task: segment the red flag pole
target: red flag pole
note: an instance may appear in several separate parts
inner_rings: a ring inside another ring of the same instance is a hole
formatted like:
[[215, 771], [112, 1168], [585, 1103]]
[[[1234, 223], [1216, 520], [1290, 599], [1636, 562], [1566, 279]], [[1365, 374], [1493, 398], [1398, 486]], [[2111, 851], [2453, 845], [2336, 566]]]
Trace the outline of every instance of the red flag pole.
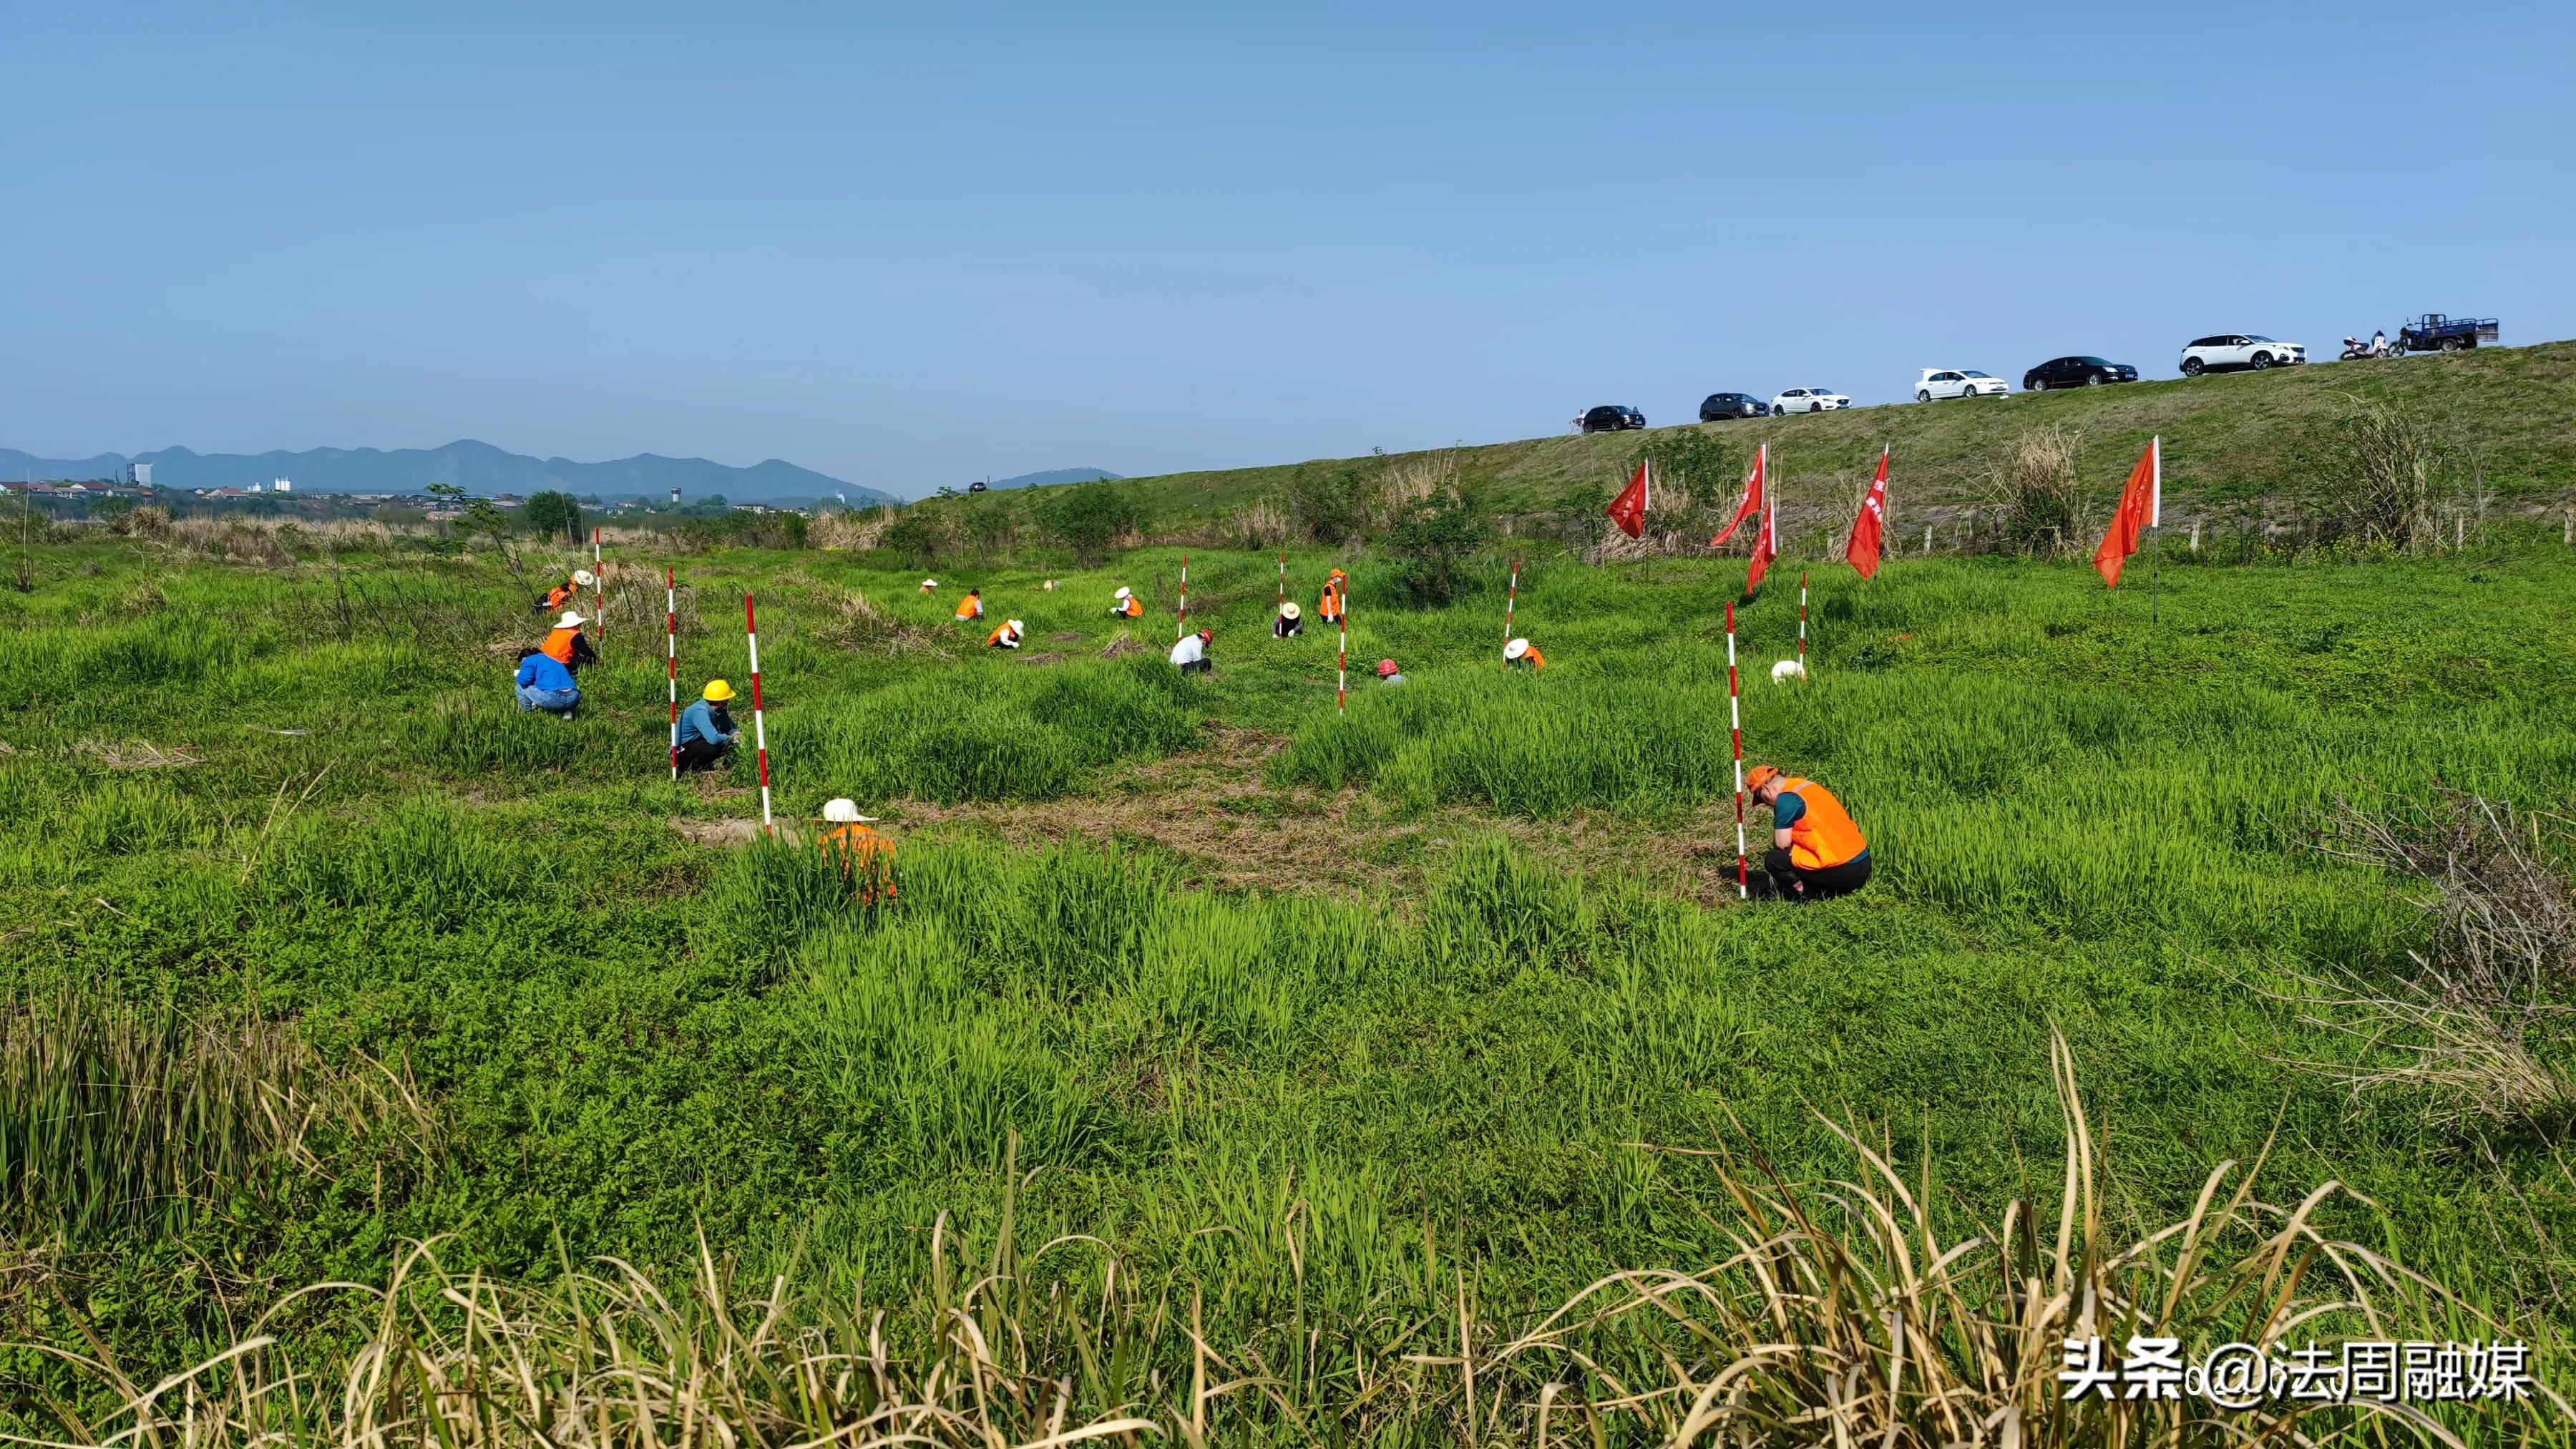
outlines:
[[1802, 569], [1800, 599], [1799, 628], [1797, 648], [1797, 660], [1803, 677], [1807, 637], [1808, 591], [1808, 573]]
[[[1511, 564], [1511, 575], [1507, 601], [1504, 641], [1507, 647], [1512, 636], [1513, 615], [1516, 601], [1517, 578], [1519, 561], [1515, 558]], [[1509, 672], [1510, 662], [1506, 657], [1502, 665], [1505, 672]]]
[[666, 565], [666, 674], [669, 699], [670, 753], [670, 779], [676, 785], [678, 769], [677, 759], [679, 744], [678, 713], [676, 683], [676, 624], [675, 577], [672, 569]]
[[594, 621], [597, 625], [600, 639], [604, 642], [605, 623], [604, 618], [604, 577], [601, 572], [601, 530], [594, 526], [593, 535]]
[[1724, 611], [1727, 642], [1730, 722], [1735, 792], [1736, 830], [1738, 854], [1739, 899], [1749, 899], [1745, 844], [1743, 771], [1741, 761], [1741, 737], [1733, 605], [1731, 600]]
[[771, 800], [759, 666], [757, 656], [756, 626], [752, 595], [747, 592], [744, 597], [746, 617], [746, 634], [750, 666], [750, 678], [754, 713], [758, 774], [764, 833], [772, 828]]
[[1180, 572], [1180, 596], [1178, 613], [1176, 617], [1176, 643], [1186, 632], [1187, 590], [1187, 555], [1185, 550], [1181, 555]]

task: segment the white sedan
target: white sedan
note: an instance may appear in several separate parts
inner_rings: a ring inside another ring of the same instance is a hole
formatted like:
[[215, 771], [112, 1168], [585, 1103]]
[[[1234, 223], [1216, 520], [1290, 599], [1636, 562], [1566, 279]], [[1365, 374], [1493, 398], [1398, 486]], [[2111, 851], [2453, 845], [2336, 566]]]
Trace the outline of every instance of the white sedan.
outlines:
[[1777, 395], [1770, 404], [1774, 415], [1793, 413], [1810, 413], [1848, 408], [1851, 403], [1849, 397], [1821, 388], [1792, 388]]
[[2001, 396], [2007, 393], [2008, 385], [2002, 380], [1976, 370], [1925, 368], [1922, 372], [1915, 389], [1916, 401], [1927, 403], [1936, 399], [1982, 396]]

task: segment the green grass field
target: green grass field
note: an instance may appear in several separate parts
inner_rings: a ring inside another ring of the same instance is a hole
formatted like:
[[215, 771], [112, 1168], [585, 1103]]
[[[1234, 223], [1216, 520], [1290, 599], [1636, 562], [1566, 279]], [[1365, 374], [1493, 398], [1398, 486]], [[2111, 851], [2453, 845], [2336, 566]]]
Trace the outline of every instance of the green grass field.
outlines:
[[[683, 699], [712, 674], [746, 685], [739, 595], [757, 591], [775, 800], [796, 821], [849, 794], [899, 838], [898, 893], [863, 903], [795, 842], [753, 841], [752, 760], [703, 785], [668, 783], [658, 558], [634, 557], [578, 722], [517, 714], [505, 678], [527, 617], [490, 561], [370, 556], [276, 571], [168, 562], [124, 544], [46, 548], [32, 593], [0, 595], [0, 977], [11, 997], [0, 1135], [0, 1427], [41, 1439], [113, 1434], [118, 1397], [235, 1344], [289, 1291], [331, 1279], [384, 1285], [410, 1242], [434, 1240], [443, 1270], [536, 1290], [601, 1254], [677, 1285], [721, 1259], [753, 1300], [781, 1273], [812, 1323], [882, 1305], [927, 1362], [969, 1280], [987, 1284], [969, 1320], [1071, 1385], [1073, 1424], [1128, 1411], [1230, 1442], [1545, 1440], [1539, 1390], [1597, 1402], [1708, 1349], [1648, 1316], [1583, 1330], [1594, 1363], [1501, 1357], [1478, 1395], [1454, 1359], [1505, 1344], [1604, 1274], [1725, 1259], [1744, 1224], [1702, 1150], [1725, 1149], [1746, 1180], [1811, 1191], [1857, 1171], [1838, 1122], [1881, 1144], [1939, 1232], [1957, 1240], [2024, 1200], [2053, 1225], [2068, 1153], [2049, 1040], [2063, 1032], [2102, 1157], [2101, 1233], [2131, 1241], [2185, 1217], [2214, 1166], [2257, 1161], [2268, 1202], [2339, 1182], [2318, 1223], [2458, 1292], [2404, 1327], [2531, 1339], [2559, 1385], [2576, 1203], [2558, 1122], [2435, 1122], [2419, 1094], [2350, 1095], [2303, 1061], [2370, 1065], [2387, 1054], [2268, 996], [2300, 972], [2397, 970], [2426, 929], [2404, 881], [2317, 848], [2339, 804], [2384, 812], [2446, 785], [2512, 803], [2556, 861], [2576, 798], [2576, 558], [2550, 536], [2478, 554], [2218, 567], [2166, 550], [2152, 624], [2144, 560], [2115, 595], [2082, 565], [1907, 557], [1866, 588], [1845, 568], [1785, 560], [1739, 618], [1747, 750], [1829, 783], [1871, 837], [1879, 873], [1862, 896], [1809, 909], [1737, 904], [1723, 617], [1741, 562], [1536, 563], [1515, 607], [1550, 668], [1505, 675], [1498, 566], [1449, 609], [1407, 612], [1357, 563], [1350, 707], [1336, 715], [1333, 634], [1272, 642], [1273, 558], [1192, 550], [1190, 616], [1215, 628], [1215, 674], [1184, 680], [1167, 666], [1178, 553], [1144, 548], [1099, 571], [950, 566], [932, 599], [883, 558], [733, 551], [684, 559]], [[264, 1323], [318, 1364], [365, 1336], [370, 1309], [323, 1294]], [[1031, 639], [1007, 656], [946, 617], [968, 581]], [[2566, 1434], [2563, 1418], [2446, 1410], [2471, 1443]], [[1801, 568], [1812, 570], [1808, 682], [1775, 688], [1767, 666], [1795, 652]], [[1117, 583], [1150, 600], [1140, 654], [1109, 658]], [[1248, 1388], [1204, 1408], [1189, 1324]], [[991, 1416], [1042, 1437], [1049, 1393], [999, 1391]], [[1672, 1424], [1601, 1411], [1600, 1442], [1649, 1442]], [[1310, 608], [1326, 558], [1294, 553], [1290, 593]], [[328, 1393], [277, 1422], [336, 1424]], [[2527, 1045], [2564, 1074], [2554, 1026]]]

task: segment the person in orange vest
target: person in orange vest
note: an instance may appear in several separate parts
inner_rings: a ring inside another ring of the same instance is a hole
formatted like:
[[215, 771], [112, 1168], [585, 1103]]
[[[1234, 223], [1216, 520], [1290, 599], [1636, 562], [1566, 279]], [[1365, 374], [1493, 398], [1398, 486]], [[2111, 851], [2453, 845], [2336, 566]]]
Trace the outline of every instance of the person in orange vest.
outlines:
[[932, 578], [925, 578], [919, 586], [919, 591], [925, 594], [934, 592], [938, 586], [936, 580]]
[[891, 900], [896, 894], [893, 873], [895, 854], [893, 844], [872, 830], [873, 819], [860, 814], [853, 799], [837, 798], [825, 803], [823, 819], [828, 828], [816, 838], [816, 844], [853, 883], [856, 898], [863, 903], [873, 903], [881, 894]]
[[979, 589], [970, 589], [954, 610], [954, 616], [957, 621], [964, 622], [979, 620], [985, 615]]
[[1772, 810], [1774, 846], [1764, 858], [1764, 868], [1775, 893], [1783, 899], [1804, 902], [1844, 895], [1862, 888], [1871, 874], [1868, 843], [1838, 800], [1822, 786], [1802, 777], [1788, 775], [1774, 765], [1756, 765], [1745, 778], [1752, 799]]
[[568, 671], [575, 672], [598, 659], [595, 649], [580, 627], [587, 621], [576, 612], [567, 610], [561, 614], [556, 626], [549, 632], [537, 651], [553, 659]]
[[1018, 649], [1021, 645], [1024, 627], [1021, 620], [1006, 620], [989, 634], [985, 642], [988, 648]]
[[577, 600], [581, 591], [594, 588], [596, 584], [596, 576], [588, 570], [574, 570], [565, 582], [554, 587], [548, 593], [538, 612], [561, 609], [569, 602]]
[[1144, 612], [1140, 601], [1135, 598], [1129, 588], [1122, 586], [1116, 590], [1109, 613], [1111, 617], [1131, 619], [1141, 618]]
[[1347, 576], [1343, 570], [1336, 568], [1331, 570], [1321, 592], [1318, 611], [1320, 622], [1329, 625], [1339, 624], [1345, 611]]
[[1504, 647], [1504, 657], [1508, 666], [1524, 667], [1534, 672], [1544, 668], [1544, 656], [1524, 637], [1517, 637], [1508, 641]]

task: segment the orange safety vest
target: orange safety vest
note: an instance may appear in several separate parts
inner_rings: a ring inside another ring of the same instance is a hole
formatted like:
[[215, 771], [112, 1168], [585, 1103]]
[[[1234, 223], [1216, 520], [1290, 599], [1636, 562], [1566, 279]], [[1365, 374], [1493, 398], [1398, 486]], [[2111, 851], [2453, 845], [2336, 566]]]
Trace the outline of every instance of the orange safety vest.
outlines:
[[1114, 612], [1129, 618], [1140, 618], [1143, 613], [1142, 603], [1131, 595], [1128, 599], [1120, 602]]
[[1006, 635], [1010, 634], [1009, 625], [1005, 623], [994, 630], [988, 635], [986, 643], [988, 647], [1002, 647]]
[[1544, 664], [1543, 654], [1533, 645], [1524, 654], [1523, 661], [1531, 670], [1536, 671], [1543, 668]]
[[979, 618], [982, 614], [982, 605], [979, 596], [971, 595], [960, 602], [955, 611], [955, 617], [959, 622]]
[[578, 628], [560, 627], [549, 632], [540, 647], [540, 652], [569, 667], [573, 657], [573, 640], [580, 634]]
[[845, 874], [855, 878], [858, 900], [874, 901], [880, 888], [889, 900], [897, 894], [892, 878], [895, 854], [894, 846], [865, 823], [846, 823], [830, 829], [817, 839], [817, 846], [838, 863]]
[[577, 592], [574, 586], [568, 582], [565, 584], [556, 586], [548, 592], [546, 603], [549, 608], [558, 608], [568, 599], [576, 597]]
[[1805, 778], [1789, 777], [1781, 781], [1780, 794], [1797, 793], [1806, 809], [1790, 824], [1792, 863], [1800, 869], [1816, 870], [1842, 864], [1865, 852], [1868, 843], [1836, 798], [1822, 786]]
[[1319, 615], [1326, 622], [1336, 622], [1342, 613], [1342, 590], [1333, 583], [1329, 582], [1323, 588], [1319, 601]]

